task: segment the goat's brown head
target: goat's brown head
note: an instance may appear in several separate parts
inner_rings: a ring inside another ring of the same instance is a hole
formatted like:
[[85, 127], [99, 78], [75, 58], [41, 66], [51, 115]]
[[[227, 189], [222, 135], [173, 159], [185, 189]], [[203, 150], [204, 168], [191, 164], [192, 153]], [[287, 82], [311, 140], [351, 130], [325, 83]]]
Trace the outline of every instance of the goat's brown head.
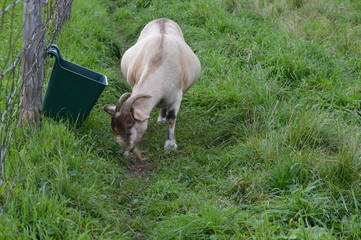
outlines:
[[147, 124], [149, 116], [145, 114], [138, 109], [133, 106], [136, 101], [141, 98], [149, 98], [152, 96], [142, 94], [134, 96], [131, 96], [131, 93], [124, 93], [119, 99], [116, 105], [104, 105], [103, 110], [112, 115], [111, 126], [116, 135], [115, 136], [116, 141], [123, 144], [123, 150], [125, 154], [127, 154], [134, 151], [137, 144], [140, 140], [147, 128]]

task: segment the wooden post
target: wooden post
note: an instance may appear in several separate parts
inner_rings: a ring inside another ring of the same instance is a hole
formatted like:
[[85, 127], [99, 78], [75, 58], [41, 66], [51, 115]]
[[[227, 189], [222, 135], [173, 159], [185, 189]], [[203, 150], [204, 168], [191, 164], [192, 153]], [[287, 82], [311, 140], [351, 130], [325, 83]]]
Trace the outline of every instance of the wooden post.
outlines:
[[56, 27], [61, 28], [62, 24], [70, 19], [71, 8], [73, 1], [74, 0], [58, 0], [57, 14], [56, 18], [58, 19], [56, 21], [58, 26]]
[[44, 0], [24, 0], [24, 19], [23, 42], [23, 51], [24, 51], [22, 67], [22, 85], [21, 108], [20, 117], [21, 125], [28, 124], [40, 124], [42, 117], [42, 96], [44, 72], [44, 65], [45, 51], [44, 47], [45, 41], [45, 27], [42, 21], [42, 5]]

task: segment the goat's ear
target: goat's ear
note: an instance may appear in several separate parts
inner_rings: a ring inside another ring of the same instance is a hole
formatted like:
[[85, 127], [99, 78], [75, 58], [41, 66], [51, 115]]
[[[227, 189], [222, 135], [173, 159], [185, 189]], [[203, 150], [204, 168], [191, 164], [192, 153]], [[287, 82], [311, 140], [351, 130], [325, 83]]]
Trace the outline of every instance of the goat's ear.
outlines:
[[103, 110], [111, 115], [114, 115], [115, 113], [116, 106], [115, 105], [111, 105], [110, 104], [106, 105], [103, 107]]
[[132, 113], [133, 117], [136, 121], [140, 121], [142, 122], [150, 119], [150, 117], [142, 112], [142, 111], [134, 109], [133, 109]]

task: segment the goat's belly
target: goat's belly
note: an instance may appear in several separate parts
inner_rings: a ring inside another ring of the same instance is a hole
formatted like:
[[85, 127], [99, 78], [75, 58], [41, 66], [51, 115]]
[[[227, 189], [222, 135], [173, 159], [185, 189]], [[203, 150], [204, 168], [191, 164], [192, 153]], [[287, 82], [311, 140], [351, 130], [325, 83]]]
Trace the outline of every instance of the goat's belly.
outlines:
[[168, 100], [161, 100], [156, 106], [156, 108], [165, 109], [169, 108], [174, 102], [174, 101], [172, 102]]
[[175, 93], [170, 97], [162, 98], [158, 103], [156, 106], [156, 108], [167, 109], [173, 106], [176, 102], [181, 101], [181, 95], [179, 98], [179, 95]]

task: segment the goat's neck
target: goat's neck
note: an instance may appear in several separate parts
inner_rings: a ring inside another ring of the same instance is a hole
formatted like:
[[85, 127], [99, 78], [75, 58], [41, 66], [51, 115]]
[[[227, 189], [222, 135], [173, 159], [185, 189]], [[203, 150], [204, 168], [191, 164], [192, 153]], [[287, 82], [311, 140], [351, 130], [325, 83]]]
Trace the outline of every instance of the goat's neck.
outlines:
[[144, 114], [149, 115], [150, 115], [151, 112], [156, 105], [156, 103], [154, 101], [154, 96], [150, 97], [152, 98], [141, 98], [136, 101], [133, 105], [133, 108], [137, 109], [143, 112]]

